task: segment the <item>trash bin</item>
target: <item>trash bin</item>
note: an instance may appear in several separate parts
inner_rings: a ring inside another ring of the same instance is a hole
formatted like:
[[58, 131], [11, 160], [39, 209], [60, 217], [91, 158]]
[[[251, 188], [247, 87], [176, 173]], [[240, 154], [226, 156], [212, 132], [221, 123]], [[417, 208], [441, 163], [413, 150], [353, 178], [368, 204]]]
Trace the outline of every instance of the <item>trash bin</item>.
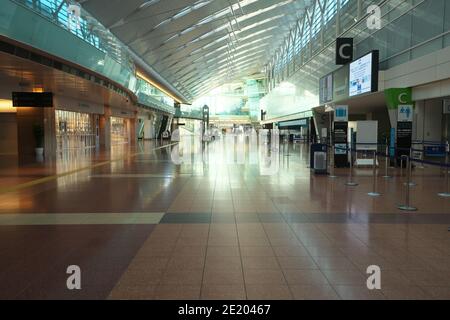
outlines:
[[327, 145], [325, 144], [311, 144], [310, 153], [310, 169], [314, 171], [315, 174], [327, 174]]

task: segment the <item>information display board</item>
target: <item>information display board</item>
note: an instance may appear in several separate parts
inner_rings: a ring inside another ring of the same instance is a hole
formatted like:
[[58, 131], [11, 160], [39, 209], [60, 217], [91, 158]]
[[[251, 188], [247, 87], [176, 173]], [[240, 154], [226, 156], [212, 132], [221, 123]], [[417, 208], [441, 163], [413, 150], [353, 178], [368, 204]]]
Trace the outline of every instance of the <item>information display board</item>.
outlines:
[[351, 97], [367, 93], [374, 92], [378, 90], [379, 57], [378, 51], [373, 51], [368, 54], [356, 60], [350, 64], [349, 69], [349, 96]]

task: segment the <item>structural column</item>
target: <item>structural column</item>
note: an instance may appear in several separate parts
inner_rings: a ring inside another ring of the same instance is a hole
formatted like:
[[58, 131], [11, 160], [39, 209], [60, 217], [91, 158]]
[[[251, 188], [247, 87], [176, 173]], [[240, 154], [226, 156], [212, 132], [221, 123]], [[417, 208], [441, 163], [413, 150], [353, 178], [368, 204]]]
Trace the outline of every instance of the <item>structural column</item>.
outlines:
[[175, 115], [172, 121], [171, 126], [171, 130], [172, 134], [176, 129], [179, 129], [179, 120], [181, 116], [181, 104], [177, 102], [175, 102], [174, 105], [175, 111]]
[[105, 105], [104, 108], [104, 114], [100, 115], [99, 122], [99, 133], [100, 147], [102, 150], [109, 151], [111, 148], [111, 109], [109, 105]]
[[37, 147], [37, 143], [35, 135], [35, 127], [40, 125], [43, 130], [44, 134], [43, 146], [44, 148], [44, 157], [46, 161], [51, 161], [56, 155], [56, 139], [55, 116], [55, 108], [45, 108], [21, 107], [17, 109], [17, 133], [18, 151], [19, 163], [22, 164], [31, 163], [36, 161], [35, 148]]
[[138, 124], [137, 126], [138, 120], [138, 112], [136, 111], [134, 111], [134, 117], [129, 119], [129, 140], [130, 146], [136, 146], [137, 144], [137, 134]]

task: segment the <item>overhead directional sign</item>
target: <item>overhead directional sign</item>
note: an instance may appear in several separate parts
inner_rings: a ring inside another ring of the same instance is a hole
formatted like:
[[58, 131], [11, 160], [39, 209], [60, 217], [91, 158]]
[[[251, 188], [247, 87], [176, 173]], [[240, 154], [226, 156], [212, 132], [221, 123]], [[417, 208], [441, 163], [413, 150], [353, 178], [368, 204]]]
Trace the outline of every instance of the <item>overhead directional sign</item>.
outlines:
[[344, 65], [349, 63], [352, 62], [353, 58], [353, 38], [337, 38], [336, 41], [336, 65]]

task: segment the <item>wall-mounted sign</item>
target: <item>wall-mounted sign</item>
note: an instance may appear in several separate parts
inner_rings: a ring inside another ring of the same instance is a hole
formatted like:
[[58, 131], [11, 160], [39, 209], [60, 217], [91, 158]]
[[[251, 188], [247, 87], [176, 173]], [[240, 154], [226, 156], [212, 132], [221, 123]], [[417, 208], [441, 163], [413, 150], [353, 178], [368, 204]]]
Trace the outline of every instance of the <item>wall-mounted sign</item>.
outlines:
[[412, 99], [412, 89], [410, 88], [393, 88], [389, 89], [386, 89], [384, 93], [385, 93], [385, 96], [388, 109], [392, 110], [396, 109], [401, 105], [414, 105], [414, 103]]
[[350, 64], [349, 79], [349, 93], [350, 97], [360, 95], [366, 93], [374, 92], [378, 91], [378, 84], [379, 62], [379, 52], [375, 50], [364, 56], [356, 60]]
[[430, 157], [445, 157], [446, 153], [446, 147], [444, 146], [424, 146], [425, 156]]
[[338, 105], [340, 106], [335, 106], [334, 111], [335, 112], [334, 117], [334, 121], [337, 122], [347, 122], [348, 120], [348, 106], [346, 105]]
[[49, 92], [38, 93], [30, 92], [12, 92], [12, 99], [14, 107], [29, 107], [44, 108], [49, 107], [49, 108], [53, 107], [53, 93]]
[[278, 126], [281, 128], [285, 129], [287, 128], [304, 127], [308, 126], [308, 119], [304, 118], [306, 119], [293, 120], [291, 121], [279, 122]]
[[411, 105], [399, 105], [398, 108], [398, 122], [412, 122], [413, 120], [413, 106]]
[[336, 41], [336, 65], [344, 65], [350, 63], [353, 59], [353, 38], [337, 38]]

